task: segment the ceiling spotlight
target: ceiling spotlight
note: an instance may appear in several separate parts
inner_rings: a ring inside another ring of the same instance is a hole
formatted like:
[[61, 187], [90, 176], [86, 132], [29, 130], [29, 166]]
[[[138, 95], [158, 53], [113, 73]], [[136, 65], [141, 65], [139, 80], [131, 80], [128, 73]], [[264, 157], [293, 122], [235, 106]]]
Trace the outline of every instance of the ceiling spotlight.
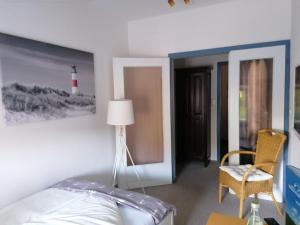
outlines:
[[174, 0], [168, 0], [168, 3], [170, 7], [173, 7], [175, 4]]
[[184, 2], [186, 5], [190, 3], [190, 0], [184, 0]]

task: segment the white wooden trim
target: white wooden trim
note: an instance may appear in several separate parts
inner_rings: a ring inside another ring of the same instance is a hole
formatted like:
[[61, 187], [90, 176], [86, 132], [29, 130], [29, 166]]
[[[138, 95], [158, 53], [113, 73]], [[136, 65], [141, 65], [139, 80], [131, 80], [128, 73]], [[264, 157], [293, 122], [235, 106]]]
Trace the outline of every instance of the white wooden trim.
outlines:
[[[169, 58], [113, 58], [114, 89], [114, 95], [115, 99], [124, 98], [124, 67], [162, 67], [162, 89], [163, 97], [162, 95], [163, 107], [163, 123], [164, 157], [164, 161], [160, 163], [141, 165], [136, 166], [139, 173], [145, 186], [153, 186], [167, 184], [172, 184], [172, 172], [171, 149], [171, 132], [170, 109], [170, 65]], [[123, 188], [135, 188], [140, 186], [139, 181], [138, 183], [132, 167], [127, 167], [127, 157], [123, 156], [122, 158], [120, 155], [120, 147], [118, 137], [119, 128], [116, 128], [116, 150], [117, 152], [121, 158], [122, 164], [118, 171], [119, 176], [118, 177], [119, 186]], [[125, 135], [126, 137], [126, 130]]]
[[[269, 47], [232, 51], [229, 55], [229, 67], [228, 90], [228, 119], [229, 151], [238, 150], [240, 145], [239, 144], [239, 96], [240, 74], [240, 61], [264, 58], [273, 58], [273, 77], [272, 110], [272, 127], [275, 129], [284, 130], [284, 116], [285, 72], [285, 46], [278, 46], [274, 47]], [[277, 201], [283, 202], [282, 192], [283, 190], [283, 161], [280, 157], [280, 165], [278, 169], [277, 175], [275, 178], [274, 192]], [[239, 164], [239, 158], [237, 154], [229, 159], [230, 164]]]

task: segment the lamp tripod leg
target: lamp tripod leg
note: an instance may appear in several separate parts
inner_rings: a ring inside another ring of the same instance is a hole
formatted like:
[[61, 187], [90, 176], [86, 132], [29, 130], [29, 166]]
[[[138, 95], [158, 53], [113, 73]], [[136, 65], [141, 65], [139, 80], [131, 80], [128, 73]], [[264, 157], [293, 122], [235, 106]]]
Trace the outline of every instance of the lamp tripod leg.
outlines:
[[138, 179], [138, 180], [140, 183], [143, 193], [146, 194], [143, 183], [142, 182], [137, 170], [131, 155], [129, 150], [126, 144], [124, 144], [126, 149], [126, 151], [129, 157], [133, 167], [136, 175]]
[[115, 156], [113, 170], [113, 186], [114, 188], [116, 184], [116, 180], [117, 168], [117, 153]]
[[119, 132], [120, 140], [120, 144], [122, 151], [124, 146], [129, 157], [131, 162], [134, 169], [134, 171], [139, 182], [142, 190], [145, 195], [146, 193], [144, 187], [144, 186], [140, 177], [136, 168], [135, 164], [133, 160], [130, 152], [126, 144], [126, 142], [125, 138], [123, 134], [125, 128], [123, 127], [125, 126], [121, 126], [120, 129], [120, 134]]
[[124, 153], [122, 146], [122, 142], [120, 138], [120, 145], [122, 149], [121, 151], [121, 155], [118, 154], [120, 153], [116, 152], [115, 157], [113, 171], [113, 187], [117, 187], [117, 175], [118, 169], [121, 163], [122, 157], [123, 159], [123, 151]]

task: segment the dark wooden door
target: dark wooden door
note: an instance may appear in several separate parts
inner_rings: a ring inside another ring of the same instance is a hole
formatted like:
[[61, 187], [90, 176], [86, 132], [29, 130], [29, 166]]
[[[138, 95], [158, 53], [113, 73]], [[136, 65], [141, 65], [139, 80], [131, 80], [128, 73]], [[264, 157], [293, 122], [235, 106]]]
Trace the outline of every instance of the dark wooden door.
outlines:
[[182, 161], [193, 160], [199, 160], [204, 161], [206, 166], [208, 164], [210, 156], [210, 108], [211, 84], [210, 80], [211, 68], [207, 67], [202, 67], [198, 68], [178, 69], [177, 68], [175, 77], [176, 81], [176, 147], [177, 159]]
[[223, 62], [225, 63], [220, 63], [219, 67], [220, 71], [220, 79], [221, 83], [220, 88], [220, 92], [221, 96], [220, 101], [220, 160], [222, 160], [223, 156], [228, 153], [228, 62]]

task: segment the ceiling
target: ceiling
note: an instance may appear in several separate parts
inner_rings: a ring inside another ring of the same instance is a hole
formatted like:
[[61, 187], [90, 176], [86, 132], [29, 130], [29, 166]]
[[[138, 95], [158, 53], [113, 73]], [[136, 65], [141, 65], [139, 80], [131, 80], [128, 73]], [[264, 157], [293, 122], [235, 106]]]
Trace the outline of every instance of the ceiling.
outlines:
[[127, 20], [135, 20], [150, 17], [166, 14], [172, 13], [180, 11], [189, 10], [210, 5], [232, 1], [235, 0], [191, 0], [189, 5], [184, 4], [183, 0], [175, 0], [176, 4], [174, 7], [169, 7], [168, 0], [89, 0], [96, 4], [107, 12], [108, 10], [114, 14], [118, 13], [117, 14], [121, 17]]
[[5, 3], [9, 4], [13, 3], [30, 4], [28, 3], [37, 4], [66, 4], [71, 6], [77, 4], [85, 5], [89, 5], [96, 8], [99, 13], [111, 14], [127, 21], [168, 14], [181, 11], [189, 10], [210, 5], [232, 1], [239, 1], [237, 0], [190, 0], [190, 4], [185, 5], [183, 0], [174, 0], [176, 4], [173, 8], [168, 5], [168, 0], [25, 0], [0, 0], [0, 3]]

